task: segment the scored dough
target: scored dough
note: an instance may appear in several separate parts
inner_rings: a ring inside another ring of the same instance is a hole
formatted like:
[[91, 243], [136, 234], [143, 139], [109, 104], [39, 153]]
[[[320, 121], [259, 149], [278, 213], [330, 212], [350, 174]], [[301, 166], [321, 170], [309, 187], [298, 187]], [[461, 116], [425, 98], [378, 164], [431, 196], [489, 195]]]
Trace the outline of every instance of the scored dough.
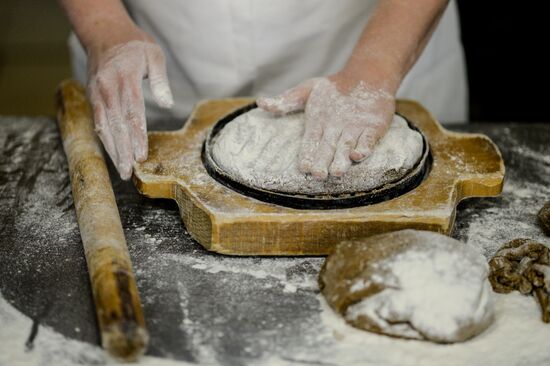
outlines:
[[372, 155], [360, 163], [352, 165], [348, 172], [342, 177], [330, 177], [324, 182], [298, 171], [298, 158], [301, 139], [304, 129], [304, 113], [298, 113], [276, 117], [257, 108], [239, 116], [224, 127], [213, 141], [212, 155], [215, 162], [234, 180], [253, 187], [276, 192], [310, 194], [337, 194], [369, 191], [400, 179], [413, 169], [422, 157], [423, 149], [423, 140], [420, 133], [410, 128], [402, 117], [395, 115], [388, 131], [375, 148]]
[[322, 292], [330, 306], [339, 313], [353, 326], [370, 331], [392, 336], [446, 343], [463, 341], [472, 337], [487, 328], [493, 320], [493, 304], [491, 287], [487, 278], [488, 265], [484, 257], [477, 250], [449, 237], [428, 231], [402, 230], [354, 241], [343, 242], [337, 245], [334, 252], [328, 257], [321, 271], [319, 279]]

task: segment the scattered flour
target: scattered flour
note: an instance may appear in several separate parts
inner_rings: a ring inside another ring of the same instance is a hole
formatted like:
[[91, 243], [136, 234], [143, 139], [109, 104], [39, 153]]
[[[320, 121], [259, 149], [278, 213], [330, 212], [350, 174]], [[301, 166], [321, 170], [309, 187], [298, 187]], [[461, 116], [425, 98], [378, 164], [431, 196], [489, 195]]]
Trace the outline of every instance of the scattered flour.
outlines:
[[[119, 205], [150, 329], [157, 334], [151, 341], [160, 343], [156, 351], [167, 359], [146, 357], [137, 365], [188, 365], [170, 358], [187, 359], [178, 349], [191, 349], [196, 364], [270, 365], [363, 365], [534, 366], [550, 364], [550, 326], [541, 322], [538, 305], [533, 298], [514, 293], [505, 295], [495, 294], [495, 321], [485, 332], [466, 342], [447, 345], [385, 337], [353, 328], [331, 309], [317, 290], [317, 275], [324, 258], [253, 258], [227, 257], [206, 253], [187, 237], [176, 209], [158, 202], [137, 198], [135, 192], [128, 192], [115, 180], [115, 190], [124, 203]], [[31, 164], [0, 164], [0, 172], [11, 181], [0, 186], [5, 190], [0, 199], [8, 210], [0, 213], [1, 220], [14, 220], [5, 224], [10, 238], [2, 245], [17, 243], [16, 250], [22, 253], [16, 265], [8, 268], [7, 255], [0, 265], [13, 270], [9, 279], [1, 276], [3, 299], [0, 294], [0, 366], [115, 365], [98, 346], [62, 336], [72, 336], [64, 327], [40, 326], [31, 350], [25, 347], [32, 325], [30, 307], [13, 301], [12, 283], [36, 283], [33, 272], [50, 273], [54, 263], [63, 263], [60, 276], [75, 278], [71, 284], [51, 293], [59, 297], [72, 288], [81, 288], [87, 277], [75, 277], [75, 269], [67, 265], [81, 260], [79, 236], [66, 175], [66, 168], [54, 122], [47, 118], [33, 123], [29, 120], [19, 120], [0, 131], [0, 146], [16, 151], [4, 157], [15, 161], [28, 159]], [[506, 156], [508, 180], [502, 197], [470, 200], [460, 205], [454, 236], [481, 249], [488, 259], [505, 241], [520, 237], [529, 237], [544, 243], [549, 242], [536, 223], [536, 212], [550, 197], [550, 149], [542, 144], [543, 151], [534, 151], [517, 139], [524, 125], [512, 129], [508, 137], [493, 133]], [[55, 302], [57, 311], [64, 314], [82, 305], [74, 298], [82, 297], [82, 292], [73, 291], [71, 296]], [[2, 132], [13, 131], [17, 145], [2, 140]], [[52, 280], [41, 282], [51, 286], [58, 281], [54, 275]], [[83, 334], [90, 323], [84, 322], [79, 325]], [[201, 184], [205, 173], [196, 177], [195, 184]], [[525, 178], [525, 165], [529, 164], [530, 178]], [[181, 164], [186, 164], [190, 157], [181, 157]], [[22, 297], [29, 294], [29, 290], [16, 293]], [[33, 299], [44, 296], [30, 292]], [[369, 284], [357, 283], [357, 290]], [[24, 150], [39, 145], [40, 149]], [[21, 186], [28, 195], [21, 195]]]
[[[458, 210], [456, 234], [464, 239], [470, 245], [479, 248], [489, 260], [503, 244], [517, 238], [529, 238], [542, 243], [548, 243], [548, 239], [537, 223], [537, 212], [550, 198], [550, 166], [547, 175], [549, 183], [545, 184], [539, 184], [527, 181], [523, 182], [509, 178], [505, 183], [502, 196], [497, 199], [484, 199], [477, 205], [471, 208], [467, 206]], [[467, 221], [467, 225], [462, 224]]]
[[505, 295], [495, 294], [495, 321], [485, 332], [465, 342], [444, 345], [421, 341], [390, 338], [356, 329], [347, 324], [344, 319], [332, 310], [322, 295], [318, 296], [321, 307], [321, 321], [325, 329], [330, 330], [330, 335], [325, 331], [321, 333], [326, 339], [326, 346], [317, 351], [316, 359], [321, 359], [327, 364], [352, 366], [357, 365], [389, 365], [410, 366], [414, 365], [479, 366], [508, 366], [517, 365], [534, 366], [550, 364], [550, 351], [545, 340], [550, 339], [550, 326], [540, 321], [539, 311], [535, 302], [530, 298], [515, 292]]
[[401, 178], [413, 168], [422, 156], [423, 143], [421, 135], [416, 131], [409, 128], [406, 121], [401, 117], [396, 115], [387, 133], [379, 142], [372, 155], [360, 163], [352, 165], [349, 171], [342, 177], [330, 177], [324, 182], [299, 172], [298, 165], [299, 152], [304, 128], [304, 113], [299, 113], [279, 117], [275, 117], [259, 109], [253, 109], [226, 125], [215, 139], [212, 154], [217, 164], [236, 180], [250, 186], [278, 192], [312, 194], [337, 194], [353, 192], [368, 191]]
[[[36, 337], [31, 346], [26, 342], [33, 324], [32, 320], [18, 311], [7, 302], [0, 292], [0, 366], [48, 365], [63, 366], [88, 365], [119, 365], [120, 363], [108, 356], [100, 347], [87, 343], [66, 338], [49, 327], [39, 325]], [[177, 366], [192, 365], [185, 362], [153, 357], [144, 357], [140, 360], [139, 365], [148, 366]]]

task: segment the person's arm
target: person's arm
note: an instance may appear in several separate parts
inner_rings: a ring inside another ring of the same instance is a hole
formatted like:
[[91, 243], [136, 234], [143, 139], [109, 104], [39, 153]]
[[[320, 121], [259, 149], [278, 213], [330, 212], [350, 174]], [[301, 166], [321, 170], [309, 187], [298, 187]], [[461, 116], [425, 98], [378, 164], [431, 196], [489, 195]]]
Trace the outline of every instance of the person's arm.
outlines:
[[257, 102], [260, 108], [276, 114], [283, 114], [305, 108], [306, 124], [300, 157], [300, 169], [320, 179], [326, 179], [328, 175], [341, 176], [348, 170], [352, 163], [360, 161], [368, 157], [381, 137], [385, 134], [393, 118], [395, 110], [395, 94], [407, 72], [411, 69], [426, 45], [448, 3], [448, 0], [381, 0], [377, 5], [349, 59], [344, 68], [339, 72], [326, 78], [317, 78], [308, 80], [276, 97], [259, 98]]
[[415, 63], [423, 51], [448, 4], [449, 0], [418, 0], [414, 1], [398, 0], [381, 0], [378, 5], [363, 32], [353, 52], [344, 69], [360, 79], [370, 79], [370, 69], [374, 68], [381, 71], [380, 77], [385, 77], [385, 80], [372, 80], [381, 84], [385, 81], [389, 90], [396, 91], [405, 76]]
[[81, 43], [87, 52], [100, 51], [104, 51], [116, 45], [132, 40], [146, 40], [145, 35], [135, 24], [128, 14], [125, 8], [120, 0], [58, 0], [67, 15], [70, 23]]
[[132, 20], [120, 0], [58, 0], [69, 19], [76, 34], [88, 55], [88, 92], [94, 115], [94, 120], [98, 134], [105, 148], [123, 179], [130, 179], [134, 161], [145, 161], [148, 152], [145, 110], [142, 89], [142, 79], [148, 77], [155, 101], [162, 107], [171, 107], [173, 101], [166, 74], [166, 69], [163, 51], [150, 36], [141, 30]]

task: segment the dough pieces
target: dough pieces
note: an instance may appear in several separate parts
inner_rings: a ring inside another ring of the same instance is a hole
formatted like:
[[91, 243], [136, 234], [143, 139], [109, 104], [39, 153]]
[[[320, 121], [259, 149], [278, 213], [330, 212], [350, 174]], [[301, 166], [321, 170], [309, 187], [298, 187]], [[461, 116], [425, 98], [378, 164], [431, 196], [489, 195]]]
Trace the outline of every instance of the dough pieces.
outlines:
[[371, 156], [360, 163], [353, 165], [343, 177], [331, 177], [324, 182], [302, 173], [298, 169], [298, 157], [301, 139], [304, 129], [304, 114], [300, 113], [279, 117], [275, 117], [266, 112], [256, 108], [238, 117], [223, 128], [213, 142], [212, 155], [217, 164], [236, 181], [253, 187], [276, 192], [310, 194], [314, 195], [325, 194], [336, 194], [369, 191], [401, 178], [411, 171], [421, 158], [423, 150], [423, 139], [419, 132], [411, 129], [403, 118], [396, 115], [386, 135], [382, 138]]
[[542, 207], [538, 214], [538, 218], [539, 224], [542, 229], [546, 234], [546, 235], [550, 236], [550, 201], [549, 201]]
[[487, 278], [488, 266], [484, 257], [474, 249], [456, 240], [440, 234], [424, 231], [404, 230], [370, 237], [362, 240], [340, 243], [326, 261], [320, 275], [320, 283], [323, 294], [332, 308], [343, 315], [351, 325], [366, 330], [391, 336], [446, 343], [463, 341], [483, 331], [493, 320], [493, 304], [491, 287]]

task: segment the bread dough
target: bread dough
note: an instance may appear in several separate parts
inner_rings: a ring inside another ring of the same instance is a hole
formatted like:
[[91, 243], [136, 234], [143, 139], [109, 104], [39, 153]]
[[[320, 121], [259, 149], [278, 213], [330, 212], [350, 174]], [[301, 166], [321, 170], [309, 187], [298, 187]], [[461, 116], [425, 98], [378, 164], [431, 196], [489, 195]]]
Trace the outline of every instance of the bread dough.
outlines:
[[323, 295], [333, 309], [344, 316], [351, 325], [366, 330], [391, 336], [446, 343], [463, 341], [472, 337], [486, 329], [493, 319], [493, 304], [491, 287], [487, 278], [488, 266], [484, 257], [476, 250], [456, 240], [440, 234], [424, 231], [404, 230], [370, 237], [362, 240], [340, 243], [326, 260], [320, 275], [320, 283]]
[[489, 262], [490, 271], [489, 280], [495, 292], [502, 293], [508, 293], [514, 290], [518, 291], [524, 295], [534, 295], [539, 303], [539, 307], [542, 312], [542, 320], [547, 323], [550, 323], [550, 248], [542, 244], [530, 239], [519, 238], [511, 241], [503, 245], [495, 254]]
[[319, 195], [369, 191], [404, 177], [421, 159], [423, 151], [423, 140], [420, 133], [410, 128], [403, 118], [396, 115], [387, 133], [380, 141], [370, 157], [360, 163], [352, 165], [348, 172], [342, 177], [330, 177], [324, 182], [298, 171], [298, 157], [301, 139], [304, 129], [304, 113], [298, 113], [277, 117], [257, 108], [239, 116], [223, 128], [213, 141], [212, 156], [216, 163], [234, 180], [252, 187], [278, 192]]
[[538, 221], [541, 228], [546, 234], [546, 235], [550, 236], [550, 201], [549, 201], [541, 208], [538, 214]]

